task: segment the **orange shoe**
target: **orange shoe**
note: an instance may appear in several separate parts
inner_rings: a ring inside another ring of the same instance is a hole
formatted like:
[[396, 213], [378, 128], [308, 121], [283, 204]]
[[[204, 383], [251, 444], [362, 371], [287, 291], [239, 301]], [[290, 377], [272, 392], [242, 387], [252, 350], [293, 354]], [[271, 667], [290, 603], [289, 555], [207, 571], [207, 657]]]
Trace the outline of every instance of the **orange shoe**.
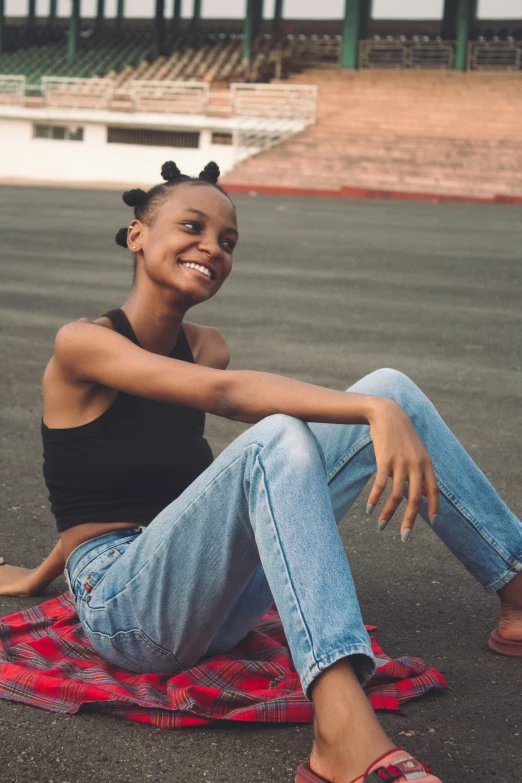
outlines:
[[[434, 776], [430, 770], [411, 756], [407, 751], [396, 748], [383, 754], [370, 765], [363, 775], [355, 779], [350, 783], [407, 783], [418, 780], [427, 783], [442, 783], [439, 778]], [[309, 763], [299, 765], [295, 779], [295, 783], [331, 783], [311, 770]]]

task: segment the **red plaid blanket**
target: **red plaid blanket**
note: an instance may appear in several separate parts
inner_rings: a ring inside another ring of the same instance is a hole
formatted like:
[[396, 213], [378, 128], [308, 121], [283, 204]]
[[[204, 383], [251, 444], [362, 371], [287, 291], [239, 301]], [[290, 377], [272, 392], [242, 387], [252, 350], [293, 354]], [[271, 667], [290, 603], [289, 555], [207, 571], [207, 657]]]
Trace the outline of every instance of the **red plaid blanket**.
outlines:
[[[71, 595], [67, 592], [35, 607], [0, 619], [0, 697], [60, 713], [75, 713], [82, 709], [92, 709], [167, 729], [213, 723], [218, 720], [270, 722], [310, 722], [313, 716], [311, 704], [305, 698], [292, 662], [280, 619], [274, 607], [242, 642], [229, 653], [202, 660], [200, 664], [175, 676], [152, 674], [134, 674], [116, 669], [96, 653], [83, 633]], [[374, 708], [399, 711], [402, 703], [431, 691], [448, 687], [442, 675], [433, 668], [427, 668], [420, 658], [405, 657], [392, 661], [372, 638], [373, 651], [382, 663], [365, 689]]]

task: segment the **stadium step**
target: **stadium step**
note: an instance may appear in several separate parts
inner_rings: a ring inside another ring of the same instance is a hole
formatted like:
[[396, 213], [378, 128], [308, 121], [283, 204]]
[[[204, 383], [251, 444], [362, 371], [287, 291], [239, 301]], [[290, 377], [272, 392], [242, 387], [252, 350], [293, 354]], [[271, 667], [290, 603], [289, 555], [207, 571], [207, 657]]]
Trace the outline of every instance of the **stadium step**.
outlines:
[[502, 73], [466, 73], [418, 71], [373, 71], [343, 72], [338, 69], [313, 68], [291, 77], [285, 84], [317, 84], [319, 95], [316, 124], [277, 146], [245, 160], [226, 176], [225, 183], [293, 188], [328, 189], [351, 187], [489, 197], [499, 194], [522, 195], [522, 95], [520, 74]]

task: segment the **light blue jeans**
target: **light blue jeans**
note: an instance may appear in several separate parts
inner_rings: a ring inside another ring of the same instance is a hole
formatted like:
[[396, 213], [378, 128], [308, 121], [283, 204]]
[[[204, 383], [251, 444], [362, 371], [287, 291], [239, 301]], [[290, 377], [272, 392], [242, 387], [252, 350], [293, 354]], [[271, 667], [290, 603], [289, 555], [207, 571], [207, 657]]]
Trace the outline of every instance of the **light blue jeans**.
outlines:
[[[295, 666], [308, 699], [312, 680], [334, 662], [348, 655], [361, 683], [371, 678], [376, 664], [364, 626], [350, 569], [337, 526], [377, 468], [369, 425], [311, 424], [280, 413], [263, 419], [236, 438], [194, 482], [147, 526], [117, 531], [84, 542], [70, 554], [64, 571], [84, 630], [97, 651], [111, 663], [128, 671], [178, 673], [207, 656], [228, 651], [247, 635], [275, 601], [279, 611]], [[391, 369], [380, 369], [363, 378], [347, 391], [393, 398], [409, 416], [431, 458], [440, 489], [440, 508], [432, 529], [487, 591], [497, 591], [522, 570], [522, 524], [512, 513], [445, 424], [430, 401], [408, 377]], [[428, 522], [426, 497], [419, 514]]]

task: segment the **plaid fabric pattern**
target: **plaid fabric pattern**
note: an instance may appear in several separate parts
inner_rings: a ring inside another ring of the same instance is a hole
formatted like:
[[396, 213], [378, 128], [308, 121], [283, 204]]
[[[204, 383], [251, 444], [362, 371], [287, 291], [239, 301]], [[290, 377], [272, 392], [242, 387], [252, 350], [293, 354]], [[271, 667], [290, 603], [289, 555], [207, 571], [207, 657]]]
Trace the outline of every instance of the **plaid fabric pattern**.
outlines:
[[[167, 729], [208, 724], [219, 720], [265, 722], [311, 722], [313, 717], [312, 705], [305, 698], [292, 662], [280, 619], [274, 606], [247, 637], [229, 653], [202, 660], [198, 665], [175, 676], [152, 674], [135, 674], [116, 669], [95, 652], [83, 632], [71, 594], [66, 592], [60, 596], [29, 609], [0, 619], [0, 698], [36, 706], [53, 712], [73, 714], [82, 709], [91, 709]], [[421, 659], [406, 657], [391, 661], [372, 638], [373, 651], [382, 663], [365, 689], [374, 708], [398, 711], [403, 703], [430, 691], [448, 688], [443, 676], [433, 668], [427, 668]]]

